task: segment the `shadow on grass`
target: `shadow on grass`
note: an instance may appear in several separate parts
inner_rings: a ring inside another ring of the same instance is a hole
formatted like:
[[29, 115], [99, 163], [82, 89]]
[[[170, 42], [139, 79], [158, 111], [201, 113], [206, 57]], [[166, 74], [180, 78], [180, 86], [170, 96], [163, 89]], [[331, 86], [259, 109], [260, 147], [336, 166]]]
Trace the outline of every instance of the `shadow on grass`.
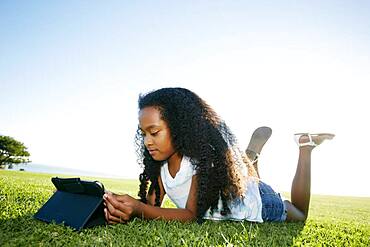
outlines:
[[205, 245], [223, 245], [246, 246], [290, 246], [294, 244], [295, 240], [301, 236], [301, 232], [306, 224], [302, 222], [298, 223], [261, 223], [241, 222], [207, 222], [205, 229], [195, 229], [198, 235], [200, 233], [204, 236], [208, 234], [208, 238], [210, 241]]
[[256, 246], [289, 246], [293, 245], [296, 239], [300, 237], [305, 224], [304, 222], [299, 222], [295, 223], [270, 223], [254, 224], [256, 228], [255, 234], [257, 234], [252, 238], [250, 238], [250, 244]]
[[125, 225], [121, 224], [112, 226], [102, 226], [84, 230], [80, 232], [75, 231], [71, 228], [53, 224], [48, 224], [34, 219], [32, 214], [28, 214], [24, 216], [12, 219], [0, 220], [0, 246], [18, 246], [41, 245], [64, 246], [101, 246], [105, 245], [122, 246], [206, 246], [217, 245], [224, 246], [228, 245], [241, 246], [291, 246], [304, 227], [304, 223], [265, 223], [261, 224], [245, 222], [241, 223], [235, 222], [219, 222], [207, 221], [201, 225], [194, 223], [187, 223], [159, 221], [151, 221], [136, 219]]
[[71, 228], [67, 227], [61, 227], [60, 225], [52, 224], [47, 224], [43, 222], [37, 220], [33, 218], [33, 214], [28, 214], [23, 216], [15, 218], [4, 220], [0, 220], [0, 246], [27, 246], [42, 243], [46, 245], [52, 244], [53, 245], [59, 245], [58, 242], [59, 240], [64, 239], [61, 243], [62, 243], [76, 235], [76, 233]]

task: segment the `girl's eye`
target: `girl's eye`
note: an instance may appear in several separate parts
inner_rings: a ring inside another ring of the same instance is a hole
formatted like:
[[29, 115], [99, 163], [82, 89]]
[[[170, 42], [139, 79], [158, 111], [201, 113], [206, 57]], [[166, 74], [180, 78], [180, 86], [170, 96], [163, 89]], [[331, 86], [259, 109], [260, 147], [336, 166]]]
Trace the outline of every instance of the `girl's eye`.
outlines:
[[155, 136], [160, 132], [158, 131], [151, 133], [152, 136]]

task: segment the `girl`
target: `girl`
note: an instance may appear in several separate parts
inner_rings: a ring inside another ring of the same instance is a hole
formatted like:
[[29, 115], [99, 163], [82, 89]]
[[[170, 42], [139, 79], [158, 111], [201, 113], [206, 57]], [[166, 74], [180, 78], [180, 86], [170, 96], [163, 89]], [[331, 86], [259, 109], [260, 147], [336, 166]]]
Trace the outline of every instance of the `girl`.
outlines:
[[[325, 140], [334, 138], [334, 134], [296, 134], [296, 140], [299, 147], [299, 156], [297, 168], [291, 190], [291, 201], [282, 201], [280, 194], [273, 191], [271, 187], [260, 180], [255, 169], [256, 161], [251, 159], [238, 148], [236, 139], [228, 127], [207, 103], [194, 93], [184, 88], [163, 88], [139, 97], [139, 126], [136, 137], [137, 149], [139, 160], [144, 169], [140, 177], [140, 188], [139, 195], [140, 199], [136, 199], [128, 195], [115, 195], [109, 192], [104, 195], [106, 220], [111, 224], [126, 222], [133, 217], [139, 217], [147, 219], [156, 219], [190, 221], [196, 220], [201, 223], [204, 219], [223, 220], [245, 220], [257, 222], [272, 221], [303, 221], [307, 218], [310, 198], [310, 169], [311, 151]], [[176, 204], [177, 208], [160, 208], [165, 194]], [[264, 139], [260, 138], [259, 150], [269, 136], [267, 132]]]

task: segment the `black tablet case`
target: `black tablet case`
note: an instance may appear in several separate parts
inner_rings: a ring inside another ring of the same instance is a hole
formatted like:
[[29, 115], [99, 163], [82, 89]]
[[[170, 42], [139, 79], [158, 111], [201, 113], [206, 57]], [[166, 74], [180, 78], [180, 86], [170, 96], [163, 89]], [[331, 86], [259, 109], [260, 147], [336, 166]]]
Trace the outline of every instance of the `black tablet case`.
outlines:
[[51, 179], [57, 190], [39, 210], [34, 216], [37, 219], [47, 222], [54, 222], [58, 224], [63, 223], [79, 231], [81, 229], [99, 225], [105, 225], [104, 208], [103, 202], [104, 186], [100, 183], [96, 181], [84, 181], [79, 178], [60, 178], [56, 177]]

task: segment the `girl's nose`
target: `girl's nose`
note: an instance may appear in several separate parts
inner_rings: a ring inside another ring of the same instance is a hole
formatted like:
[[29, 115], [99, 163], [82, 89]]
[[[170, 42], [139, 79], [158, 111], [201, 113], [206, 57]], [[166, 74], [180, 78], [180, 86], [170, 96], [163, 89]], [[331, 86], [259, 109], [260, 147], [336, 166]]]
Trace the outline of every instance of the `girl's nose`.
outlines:
[[144, 145], [147, 147], [153, 144], [152, 139], [153, 138], [149, 138], [151, 137], [147, 135], [146, 137], [145, 135], [144, 141]]

